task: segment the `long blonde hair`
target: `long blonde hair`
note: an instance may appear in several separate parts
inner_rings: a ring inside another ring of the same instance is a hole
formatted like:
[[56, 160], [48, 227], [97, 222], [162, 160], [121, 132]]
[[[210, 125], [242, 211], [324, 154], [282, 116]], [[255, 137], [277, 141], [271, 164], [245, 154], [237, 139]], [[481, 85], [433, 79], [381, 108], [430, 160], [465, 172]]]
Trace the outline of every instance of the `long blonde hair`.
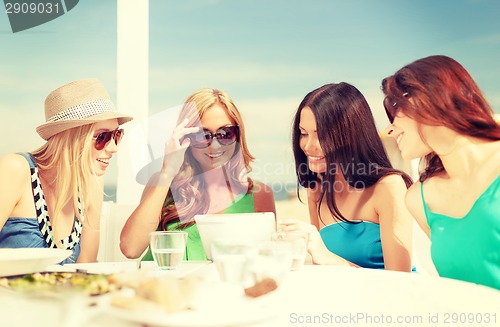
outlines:
[[[60, 219], [64, 207], [71, 201], [72, 201], [75, 214], [78, 220], [85, 224], [90, 224], [90, 221], [85, 221], [86, 213], [92, 204], [90, 201], [86, 201], [91, 193], [100, 189], [97, 177], [94, 173], [92, 162], [92, 153], [94, 124], [89, 124], [83, 126], [72, 128], [54, 135], [42, 146], [38, 149], [32, 152], [34, 158], [37, 166], [40, 171], [52, 170], [58, 172], [55, 181], [55, 189], [56, 195], [54, 205], [52, 212], [51, 222], [55, 244], [59, 247], [61, 246], [61, 240], [60, 233], [57, 227], [57, 223]], [[79, 211], [78, 199], [80, 199], [82, 206], [82, 212]]]
[[[239, 191], [250, 191], [254, 185], [247, 175], [252, 170], [250, 165], [254, 158], [249, 152], [246, 141], [244, 124], [240, 113], [228, 94], [220, 90], [209, 88], [205, 88], [197, 91], [187, 98], [180, 113], [178, 123], [187, 118], [189, 122], [187, 127], [196, 125], [207, 110], [217, 104], [221, 105], [239, 128], [239, 134], [234, 155], [223, 168], [226, 173], [227, 182], [231, 185], [235, 185]], [[186, 227], [192, 224], [193, 215], [207, 213], [209, 200], [204, 178], [202, 176], [202, 171], [197, 161], [193, 156], [190, 148], [187, 148], [182, 166], [173, 181], [162, 209], [160, 224], [162, 229], [166, 229], [166, 225], [169, 221], [182, 218], [181, 225]]]

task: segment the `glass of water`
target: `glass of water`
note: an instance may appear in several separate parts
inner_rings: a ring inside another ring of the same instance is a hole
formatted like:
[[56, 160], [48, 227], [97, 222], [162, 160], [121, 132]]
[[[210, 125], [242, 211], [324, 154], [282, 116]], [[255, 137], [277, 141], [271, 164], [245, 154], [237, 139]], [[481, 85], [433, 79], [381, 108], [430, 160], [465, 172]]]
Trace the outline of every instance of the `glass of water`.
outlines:
[[212, 259], [217, 269], [221, 281], [242, 285], [245, 279], [248, 262], [248, 260], [255, 248], [252, 244], [244, 241], [232, 239], [223, 239], [219, 238], [214, 240], [211, 246]]
[[306, 257], [309, 237], [309, 233], [305, 231], [292, 231], [288, 232], [277, 232], [273, 233], [272, 238], [273, 242], [280, 242], [289, 243], [291, 247], [292, 255], [292, 259], [291, 270], [297, 270], [301, 268], [304, 264]]
[[166, 270], [175, 270], [183, 260], [186, 248], [187, 236], [187, 232], [177, 231], [156, 231], [150, 233], [150, 248], [155, 262], [159, 269]]

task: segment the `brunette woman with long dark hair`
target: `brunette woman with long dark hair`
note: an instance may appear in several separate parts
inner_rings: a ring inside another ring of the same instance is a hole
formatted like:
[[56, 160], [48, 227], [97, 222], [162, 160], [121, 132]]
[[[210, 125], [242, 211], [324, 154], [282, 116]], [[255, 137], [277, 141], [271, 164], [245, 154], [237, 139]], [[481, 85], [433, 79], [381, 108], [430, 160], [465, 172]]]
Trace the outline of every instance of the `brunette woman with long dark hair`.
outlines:
[[404, 194], [412, 182], [408, 175], [392, 167], [377, 131], [369, 105], [359, 90], [347, 83], [325, 85], [308, 93], [299, 106], [293, 124], [293, 147], [298, 183], [307, 189], [311, 226], [297, 221], [282, 221], [281, 227], [285, 232], [300, 229], [308, 229], [310, 241], [308, 249], [314, 263], [345, 265], [405, 271], [411, 271], [412, 219], [404, 204]]
[[432, 259], [440, 276], [477, 283], [500, 289], [500, 126], [494, 119], [492, 110], [475, 82], [465, 68], [452, 58], [438, 55], [420, 59], [402, 68], [382, 82], [382, 89], [385, 95], [384, 105], [391, 124], [386, 132], [397, 140], [403, 159], [423, 158], [423, 169], [418, 182], [411, 187], [406, 196], [407, 207], [430, 238]]

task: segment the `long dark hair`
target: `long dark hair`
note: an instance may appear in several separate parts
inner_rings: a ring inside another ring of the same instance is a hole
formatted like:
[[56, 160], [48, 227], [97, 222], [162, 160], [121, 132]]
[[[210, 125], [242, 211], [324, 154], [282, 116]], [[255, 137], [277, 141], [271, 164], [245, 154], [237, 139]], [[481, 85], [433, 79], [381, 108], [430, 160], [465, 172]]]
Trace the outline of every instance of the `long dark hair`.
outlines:
[[[453, 59], [442, 55], [436, 55], [417, 60], [400, 69], [393, 75], [384, 79], [382, 83], [382, 90], [386, 97], [384, 101], [387, 110], [392, 110], [386, 106], [397, 104], [397, 109], [418, 122], [429, 125], [444, 126], [460, 134], [488, 140], [500, 140], [500, 126], [493, 117], [493, 112], [476, 83], [463, 66]], [[444, 170], [441, 160], [435, 153], [430, 153], [425, 157], [426, 167], [420, 176], [421, 182], [430, 177], [435, 175]]]
[[[366, 100], [360, 91], [352, 85], [343, 82], [338, 84], [327, 84], [308, 93], [300, 104], [295, 115], [293, 126], [292, 138], [296, 172], [299, 185], [308, 188], [314, 188], [321, 182], [322, 189], [319, 200], [318, 213], [320, 218], [320, 207], [324, 197], [332, 215], [342, 221], [349, 221], [339, 211], [335, 201], [335, 173], [340, 169], [348, 184], [355, 188], [367, 188], [378, 182], [382, 177], [392, 174], [397, 174], [401, 176], [408, 187], [412, 184], [412, 179], [407, 174], [392, 167], [377, 131], [371, 110]], [[305, 107], [309, 107], [312, 111], [316, 120], [318, 137], [326, 162], [327, 168], [321, 179], [309, 169], [307, 158], [300, 146], [300, 138], [301, 134], [299, 128], [301, 111]]]

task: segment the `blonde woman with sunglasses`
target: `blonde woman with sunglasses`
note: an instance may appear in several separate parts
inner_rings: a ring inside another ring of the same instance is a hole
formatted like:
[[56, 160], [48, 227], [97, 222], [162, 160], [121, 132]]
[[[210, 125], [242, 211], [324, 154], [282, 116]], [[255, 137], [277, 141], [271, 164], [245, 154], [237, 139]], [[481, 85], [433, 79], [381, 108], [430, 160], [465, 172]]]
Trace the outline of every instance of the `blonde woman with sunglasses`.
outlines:
[[45, 109], [46, 123], [37, 127], [37, 132], [47, 142], [38, 149], [30, 153], [19, 153], [6, 155], [0, 159], [0, 248], [57, 248], [71, 250], [72, 254], [61, 263], [85, 262], [96, 262], [99, 244], [99, 220], [103, 197], [103, 176], [113, 155], [117, 152], [118, 145], [124, 134], [119, 126], [133, 118], [115, 112], [114, 107], [106, 90], [97, 79], [86, 79], [72, 82], [64, 85], [50, 93], [45, 100]]
[[[194, 218], [196, 214], [248, 212], [275, 212], [274, 196], [271, 188], [248, 177], [254, 157], [249, 152], [245, 137], [245, 129], [241, 115], [233, 102], [225, 92], [214, 89], [206, 88], [193, 93], [184, 103], [176, 127], [166, 145], [165, 155], [161, 171], [154, 175], [145, 188], [139, 205], [128, 219], [121, 233], [120, 246], [123, 253], [130, 258], [140, 257], [149, 245], [149, 233], [156, 230], [181, 230], [189, 232], [185, 260], [205, 260], [206, 257]], [[149, 251], [142, 260], [153, 260]]]

